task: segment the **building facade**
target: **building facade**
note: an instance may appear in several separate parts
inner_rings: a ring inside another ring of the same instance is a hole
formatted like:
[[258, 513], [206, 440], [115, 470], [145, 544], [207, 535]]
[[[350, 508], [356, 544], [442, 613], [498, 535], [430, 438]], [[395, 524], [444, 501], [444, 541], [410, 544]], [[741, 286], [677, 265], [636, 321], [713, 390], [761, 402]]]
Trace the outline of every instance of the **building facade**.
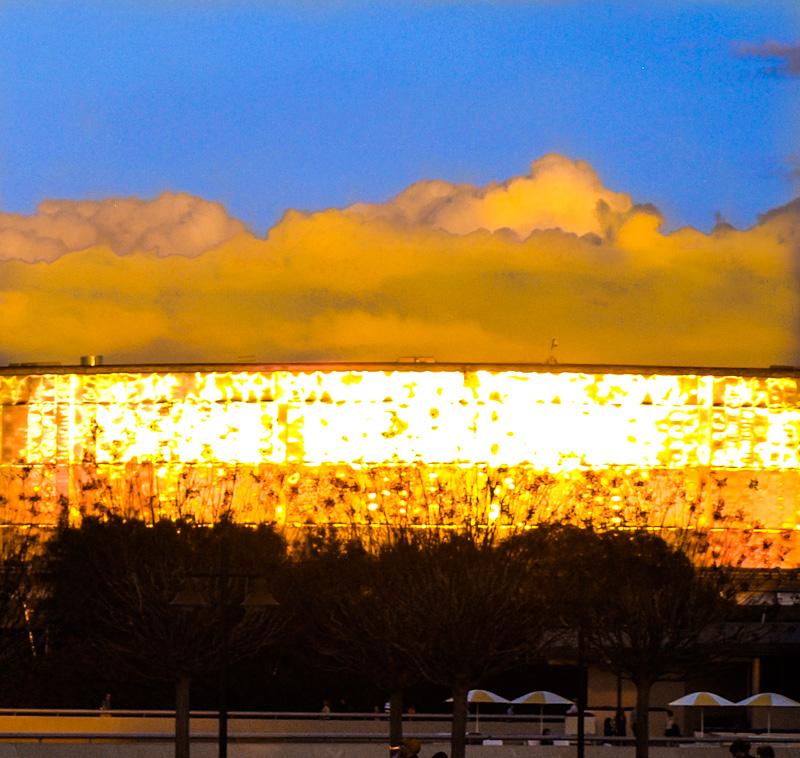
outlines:
[[294, 526], [329, 524], [522, 527], [554, 519], [589, 521], [601, 526], [708, 529], [718, 535], [717, 551], [731, 551], [731, 561], [753, 566], [796, 565], [794, 535], [800, 527], [798, 493], [800, 418], [797, 369], [754, 370], [572, 365], [352, 364], [95, 366], [16, 366], [0, 369], [2, 522], [52, 525], [91, 513], [114, 512], [151, 518], [187, 516], [209, 522], [225, 513], [243, 522], [271, 521]]

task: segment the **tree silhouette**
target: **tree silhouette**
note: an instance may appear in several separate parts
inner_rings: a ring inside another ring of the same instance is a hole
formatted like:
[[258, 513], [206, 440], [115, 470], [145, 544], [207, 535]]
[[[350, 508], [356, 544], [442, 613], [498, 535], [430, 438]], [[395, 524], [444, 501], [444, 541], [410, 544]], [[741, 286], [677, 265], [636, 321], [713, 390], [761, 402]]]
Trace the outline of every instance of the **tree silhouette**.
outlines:
[[632, 680], [637, 691], [636, 757], [641, 758], [648, 756], [650, 691], [656, 681], [673, 678], [684, 678], [711, 664], [719, 661], [739, 633], [737, 627], [723, 623], [732, 617], [736, 588], [732, 573], [714, 562], [704, 561], [706, 551], [693, 535], [672, 534], [670, 539], [642, 530], [595, 533], [585, 530], [571, 534], [572, 548], [563, 553], [569, 584], [564, 584], [563, 596], [572, 611], [567, 617], [578, 631], [587, 654], [619, 675]]
[[306, 637], [331, 668], [357, 673], [388, 693], [390, 704], [390, 744], [400, 745], [403, 735], [403, 693], [409, 687], [421, 681], [422, 677], [408, 651], [407, 638], [415, 633], [405, 601], [407, 579], [402, 565], [386, 560], [386, 553], [370, 552], [368, 541], [335, 532], [307, 533], [296, 562], [291, 593], [287, 593]]
[[[219, 587], [210, 576], [211, 602], [188, 611], [171, 602], [193, 576], [209, 574], [209, 568], [216, 568], [225, 539], [236, 564], [266, 575], [279, 567], [285, 555], [284, 541], [269, 528], [253, 530], [224, 523], [208, 529], [183, 522], [160, 521], [150, 528], [141, 521], [85, 519], [80, 528], [62, 528], [46, 546], [52, 581], [51, 615], [67, 635], [87, 639], [98, 655], [118, 668], [146, 678], [174, 682], [176, 694], [176, 758], [189, 757], [189, 696], [191, 679], [219, 668], [222, 645], [219, 604], [212, 597]], [[251, 655], [280, 634], [283, 620], [241, 607], [245, 587], [241, 581], [230, 580], [227, 592], [230, 598], [229, 653], [231, 661]]]
[[0, 662], [7, 665], [12, 662], [28, 661], [39, 656], [47, 645], [42, 633], [41, 612], [45, 591], [39, 576], [40, 563], [37, 558], [40, 547], [40, 535], [37, 529], [16, 529], [0, 530]]
[[546, 527], [529, 531], [525, 539], [498, 540], [492, 531], [425, 531], [408, 534], [381, 550], [380, 559], [395, 568], [403, 577], [401, 606], [410, 631], [405, 642], [405, 649], [428, 681], [450, 688], [453, 696], [451, 758], [461, 758], [465, 755], [468, 691], [484, 678], [536, 656], [552, 639], [556, 632], [549, 609], [548, 574], [551, 566], [546, 553]]

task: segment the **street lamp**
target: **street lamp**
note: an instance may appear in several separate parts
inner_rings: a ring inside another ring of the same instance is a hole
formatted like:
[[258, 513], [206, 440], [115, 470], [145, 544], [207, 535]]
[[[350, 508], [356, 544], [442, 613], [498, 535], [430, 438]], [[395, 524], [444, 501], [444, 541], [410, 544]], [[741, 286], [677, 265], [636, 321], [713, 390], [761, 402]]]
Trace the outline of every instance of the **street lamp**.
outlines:
[[229, 595], [228, 580], [232, 578], [244, 578], [253, 581], [241, 605], [249, 609], [273, 607], [280, 605], [271, 592], [264, 577], [256, 574], [232, 573], [228, 571], [228, 549], [227, 540], [223, 538], [221, 550], [220, 571], [216, 573], [191, 575], [186, 585], [171, 602], [172, 605], [188, 609], [209, 605], [198, 585], [197, 579], [203, 577], [218, 579], [219, 590], [219, 609], [221, 633], [220, 675], [218, 716], [219, 720], [218, 733], [218, 758], [227, 758], [228, 734], [228, 713], [227, 704], [228, 686], [229, 630]]

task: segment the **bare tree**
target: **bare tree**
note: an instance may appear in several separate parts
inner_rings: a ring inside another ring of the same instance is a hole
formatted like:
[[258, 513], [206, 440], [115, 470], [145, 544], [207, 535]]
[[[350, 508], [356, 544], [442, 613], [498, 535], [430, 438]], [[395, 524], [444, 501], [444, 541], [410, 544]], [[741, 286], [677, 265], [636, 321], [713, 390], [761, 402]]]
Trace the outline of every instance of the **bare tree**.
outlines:
[[290, 599], [307, 638], [333, 669], [356, 672], [389, 694], [390, 710], [390, 726], [389, 737], [391, 745], [399, 745], [403, 736], [403, 694], [407, 688], [423, 680], [407, 649], [407, 637], [415, 632], [405, 602], [406, 577], [371, 550], [367, 537], [328, 531], [319, 533], [308, 533], [297, 555]]
[[453, 696], [453, 715], [451, 741], [452, 758], [463, 758], [465, 754], [467, 718], [467, 693], [483, 678], [534, 657], [551, 639], [553, 633], [544, 573], [549, 571], [543, 548], [546, 529], [530, 531], [527, 539], [497, 541], [491, 531], [425, 531], [407, 534], [380, 552], [379, 560], [397, 575], [400, 600], [408, 630], [403, 646], [427, 680], [450, 688]]
[[11, 528], [0, 531], [0, 662], [7, 664], [12, 661], [21, 661], [39, 657], [46, 645], [42, 632], [41, 609], [45, 591], [40, 580], [38, 554], [41, 544], [41, 537], [38, 529], [22, 528]]
[[684, 678], [711, 664], [719, 661], [737, 634], [736, 627], [724, 624], [731, 617], [736, 589], [731, 572], [713, 561], [704, 560], [706, 551], [693, 535], [672, 534], [669, 540], [646, 530], [612, 531], [597, 534], [587, 530], [578, 530], [564, 542], [561, 592], [566, 604], [566, 619], [578, 633], [579, 647], [598, 662], [635, 683], [637, 694], [636, 757], [641, 758], [648, 756], [650, 691], [657, 681], [672, 678]]
[[493, 531], [422, 530], [391, 528], [381, 531], [377, 539], [372, 531], [355, 538], [314, 534], [309, 537], [295, 577], [295, 602], [313, 646], [343, 668], [361, 673], [390, 692], [391, 709], [390, 742], [398, 745], [402, 737], [402, 692], [410, 685], [423, 679], [453, 690], [452, 756], [464, 757], [467, 720], [467, 692], [483, 678], [534, 656], [555, 634], [548, 611], [546, 529], [529, 530], [512, 539], [498, 541]]
[[[86, 636], [100, 657], [145, 678], [174, 682], [176, 697], [176, 758], [189, 758], [189, 693], [192, 679], [220, 668], [222, 651], [228, 649], [231, 661], [253, 654], [280, 634], [283, 620], [241, 607], [244, 585], [231, 579], [226, 591], [231, 607], [221, 609], [213, 596], [222, 589], [210, 570], [217, 566], [223, 541], [231, 541], [225, 548], [238, 561], [265, 574], [278, 568], [285, 553], [282, 539], [268, 529], [251, 530], [223, 523], [214, 528], [201, 528], [185, 522], [160, 521], [150, 528], [140, 521], [86, 519], [79, 529], [63, 528], [47, 546], [53, 586], [52, 613], [74, 635]], [[201, 575], [210, 578], [209, 599], [189, 612], [171, 602], [193, 576]], [[221, 613], [230, 614], [227, 630], [220, 623]]]

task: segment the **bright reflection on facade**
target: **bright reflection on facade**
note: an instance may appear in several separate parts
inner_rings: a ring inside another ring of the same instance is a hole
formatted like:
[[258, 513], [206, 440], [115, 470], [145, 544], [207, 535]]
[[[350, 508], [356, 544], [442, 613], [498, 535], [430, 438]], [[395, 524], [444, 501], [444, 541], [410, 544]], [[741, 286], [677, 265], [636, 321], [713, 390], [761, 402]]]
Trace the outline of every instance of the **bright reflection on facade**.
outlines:
[[1, 484], [6, 523], [48, 523], [105, 510], [153, 517], [190, 515], [208, 521], [229, 510], [242, 522], [276, 521], [284, 524], [369, 523], [528, 525], [551, 519], [590, 520], [602, 526], [633, 524], [706, 527], [733, 532], [770, 553], [769, 561], [789, 560], [798, 519], [797, 484], [800, 417], [795, 372], [751, 372], [741, 375], [641, 371], [596, 367], [598, 373], [547, 366], [507, 369], [390, 364], [341, 367], [329, 366], [227, 371], [67, 369], [38, 373], [18, 368], [0, 372], [0, 401], [3, 415]]

